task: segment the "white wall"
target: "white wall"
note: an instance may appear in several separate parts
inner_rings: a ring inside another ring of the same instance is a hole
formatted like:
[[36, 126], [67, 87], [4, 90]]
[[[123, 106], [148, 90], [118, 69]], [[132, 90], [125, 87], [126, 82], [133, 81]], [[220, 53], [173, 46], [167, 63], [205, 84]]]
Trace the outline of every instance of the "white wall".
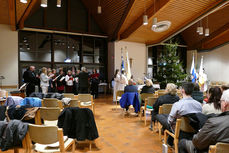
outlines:
[[[202, 56], [203, 56], [203, 60], [205, 71], [208, 77], [208, 80], [211, 81], [221, 81], [228, 82], [229, 84], [229, 44], [228, 44], [221, 47], [208, 52], [198, 52], [197, 55], [197, 72], [199, 69], [200, 61]], [[192, 54], [189, 54], [192, 52], [188, 52], [187, 57], [188, 60], [187, 61], [188, 71], [189, 73], [191, 64], [188, 65], [188, 61], [193, 61], [192, 60]]]
[[[138, 43], [123, 41], [116, 41], [114, 46], [115, 54], [115, 69], [120, 69], [121, 65], [121, 48], [123, 48], [127, 47], [128, 54], [129, 58], [132, 58], [133, 60], [132, 62], [131, 73], [134, 77], [135, 80], [139, 78], [143, 79], [144, 77], [144, 73], [146, 73], [146, 69], [147, 65], [146, 61], [146, 45], [142, 43]], [[123, 53], [124, 59], [125, 62], [125, 52]]]
[[0, 76], [4, 76], [6, 78], [2, 81], [2, 85], [5, 86], [17, 85], [18, 83], [18, 32], [16, 31], [11, 31], [10, 26], [0, 24]]

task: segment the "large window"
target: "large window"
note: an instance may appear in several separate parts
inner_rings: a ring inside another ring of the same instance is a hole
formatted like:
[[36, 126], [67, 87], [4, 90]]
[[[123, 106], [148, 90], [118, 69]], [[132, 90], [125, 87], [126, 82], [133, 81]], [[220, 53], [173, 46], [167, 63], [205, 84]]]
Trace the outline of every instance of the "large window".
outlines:
[[45, 67], [52, 68], [58, 68], [63, 67], [66, 71], [70, 69], [80, 69], [83, 65], [87, 68], [89, 72], [92, 72], [92, 69], [95, 68], [104, 76], [103, 80], [106, 80], [107, 72], [106, 65], [107, 45], [107, 41], [105, 38], [101, 38], [93, 37], [72, 35], [58, 34], [47, 33], [24, 31], [19, 31], [19, 81], [22, 85], [22, 75], [26, 68], [31, 65], [35, 66], [38, 74], [40, 68]]

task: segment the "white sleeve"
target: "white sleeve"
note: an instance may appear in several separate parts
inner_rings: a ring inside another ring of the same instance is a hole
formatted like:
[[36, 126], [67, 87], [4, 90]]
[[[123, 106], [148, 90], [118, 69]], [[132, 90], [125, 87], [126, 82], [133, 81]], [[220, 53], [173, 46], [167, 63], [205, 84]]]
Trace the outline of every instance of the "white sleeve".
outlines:
[[40, 77], [40, 79], [44, 82], [45, 82], [49, 81], [49, 77], [43, 73], [42, 73]]
[[69, 76], [67, 74], [65, 77], [65, 78], [66, 83], [69, 79]]

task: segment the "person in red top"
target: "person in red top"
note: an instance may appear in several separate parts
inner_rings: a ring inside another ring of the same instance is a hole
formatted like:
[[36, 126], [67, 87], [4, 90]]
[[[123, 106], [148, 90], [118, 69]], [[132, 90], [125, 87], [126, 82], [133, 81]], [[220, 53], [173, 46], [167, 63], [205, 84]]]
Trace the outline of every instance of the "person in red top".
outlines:
[[91, 91], [94, 98], [98, 98], [98, 91], [99, 77], [100, 76], [99, 73], [98, 74], [96, 69], [93, 69], [93, 74], [90, 75], [91, 85]]
[[72, 71], [70, 70], [68, 70], [66, 77], [65, 75], [66, 89], [66, 93], [73, 93], [73, 83], [74, 79], [72, 75]]

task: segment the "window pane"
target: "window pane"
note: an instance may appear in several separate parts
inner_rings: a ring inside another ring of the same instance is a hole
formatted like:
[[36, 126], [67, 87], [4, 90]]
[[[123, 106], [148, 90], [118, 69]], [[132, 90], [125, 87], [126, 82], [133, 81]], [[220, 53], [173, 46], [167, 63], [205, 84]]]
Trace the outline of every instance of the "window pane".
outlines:
[[83, 51], [83, 55], [93, 55], [94, 53], [93, 54], [94, 44], [94, 39], [90, 37], [83, 37], [83, 46], [82, 47]]
[[93, 63], [93, 56], [83, 56], [83, 63]]
[[20, 60], [23, 61], [37, 61], [46, 62], [50, 62], [51, 60], [51, 53], [47, 53], [35, 52], [20, 52]]

